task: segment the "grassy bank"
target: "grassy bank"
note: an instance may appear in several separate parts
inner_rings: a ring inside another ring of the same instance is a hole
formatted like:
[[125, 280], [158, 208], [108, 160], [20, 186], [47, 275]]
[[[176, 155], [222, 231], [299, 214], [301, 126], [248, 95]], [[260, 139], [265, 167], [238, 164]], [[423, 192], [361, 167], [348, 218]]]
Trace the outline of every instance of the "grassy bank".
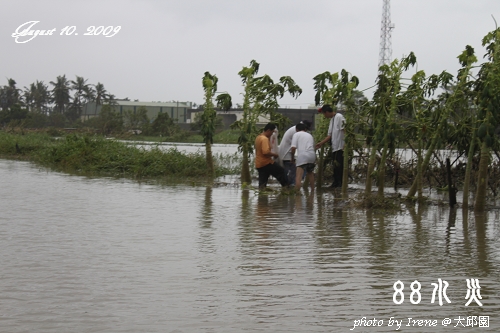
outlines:
[[[96, 136], [69, 135], [59, 138], [53, 138], [46, 134], [36, 133], [31, 133], [23, 135], [0, 132], [0, 157], [5, 158], [29, 160], [44, 166], [63, 171], [92, 175], [101, 175], [136, 178], [154, 178], [163, 177], [181, 179], [204, 178], [208, 177], [204, 153], [193, 153], [189, 154], [181, 152], [174, 148], [163, 150], [158, 147], [154, 147], [150, 150], [140, 149], [115, 141]], [[220, 155], [216, 157], [216, 175], [234, 174], [238, 171], [228, 166], [232, 163], [226, 163], [232, 158]]]

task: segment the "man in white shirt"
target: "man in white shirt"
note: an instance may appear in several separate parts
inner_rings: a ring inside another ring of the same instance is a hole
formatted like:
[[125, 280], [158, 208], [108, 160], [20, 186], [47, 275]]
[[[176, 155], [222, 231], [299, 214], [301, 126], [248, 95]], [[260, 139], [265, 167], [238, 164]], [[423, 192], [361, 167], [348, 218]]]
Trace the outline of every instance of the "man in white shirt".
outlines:
[[[306, 132], [306, 125], [301, 123], [296, 125], [297, 132], [292, 136], [291, 151], [291, 161], [297, 166], [295, 184], [295, 190], [300, 190], [302, 177], [305, 172], [310, 185], [311, 191], [314, 191], [314, 172], [316, 157], [314, 142], [314, 139], [310, 133]], [[297, 152], [297, 157], [295, 160], [295, 152]]]
[[[285, 170], [285, 174], [287, 174], [289, 184], [294, 186], [296, 175], [296, 165], [291, 162], [291, 153], [290, 155], [292, 139], [293, 135], [297, 132], [296, 127], [297, 126], [293, 126], [284, 133], [283, 137], [279, 146], [279, 159], [283, 162], [283, 166]], [[307, 120], [303, 120], [300, 122], [306, 126], [306, 131], [310, 130], [312, 123]]]
[[344, 129], [345, 125], [345, 119], [343, 115], [335, 110], [334, 111], [330, 105], [324, 105], [319, 111], [325, 116], [323, 117], [330, 119], [330, 123], [328, 133], [326, 137], [316, 145], [316, 149], [318, 149], [325, 143], [331, 140], [333, 157], [333, 176], [334, 180], [330, 188], [342, 187], [344, 156], [343, 154], [345, 133]]

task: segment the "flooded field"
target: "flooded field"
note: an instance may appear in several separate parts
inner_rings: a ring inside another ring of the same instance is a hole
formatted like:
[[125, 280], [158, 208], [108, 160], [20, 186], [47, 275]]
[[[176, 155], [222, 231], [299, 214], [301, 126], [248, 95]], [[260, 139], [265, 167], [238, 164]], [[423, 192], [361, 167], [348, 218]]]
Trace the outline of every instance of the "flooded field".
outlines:
[[[262, 195], [235, 185], [208, 187], [140, 183], [131, 180], [83, 177], [48, 171], [26, 162], [0, 160], [0, 303], [0, 332], [330, 332], [498, 332], [500, 328], [500, 211], [492, 210], [483, 216], [475, 216], [472, 212], [450, 211], [447, 206], [405, 207], [399, 212], [369, 211], [351, 208], [335, 200], [334, 193], [317, 191], [314, 195], [289, 196], [276, 194]], [[477, 279], [480, 289], [466, 283]], [[402, 289], [398, 281], [404, 283], [403, 296], [394, 289]]]
[[[205, 144], [201, 143], [186, 143], [164, 142], [152, 142], [130, 141], [121, 141], [126, 143], [137, 147], [146, 149], [147, 150], [157, 146], [162, 149], [167, 150], [173, 148], [177, 149], [186, 153], [199, 153], [197, 152], [205, 153]], [[214, 154], [222, 153], [223, 154], [234, 154], [238, 152], [238, 144], [212, 144], [212, 150]]]

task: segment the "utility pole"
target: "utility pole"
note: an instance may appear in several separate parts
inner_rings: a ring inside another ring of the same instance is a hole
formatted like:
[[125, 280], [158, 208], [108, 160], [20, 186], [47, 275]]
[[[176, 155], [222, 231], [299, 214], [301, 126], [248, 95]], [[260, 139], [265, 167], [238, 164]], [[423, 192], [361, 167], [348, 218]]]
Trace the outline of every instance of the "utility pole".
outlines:
[[383, 8], [381, 25], [380, 44], [379, 63], [378, 65], [379, 67], [385, 64], [389, 64], [391, 62], [392, 52], [391, 35], [391, 31], [396, 27], [391, 23], [390, 10], [390, 0], [383, 0]]

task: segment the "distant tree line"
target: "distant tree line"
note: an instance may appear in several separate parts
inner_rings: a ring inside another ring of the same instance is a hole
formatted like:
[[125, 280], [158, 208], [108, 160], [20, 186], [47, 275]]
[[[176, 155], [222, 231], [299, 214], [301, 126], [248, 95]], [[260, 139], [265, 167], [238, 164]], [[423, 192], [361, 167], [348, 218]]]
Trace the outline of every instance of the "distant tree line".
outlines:
[[103, 84], [99, 82], [96, 85], [87, 83], [88, 80], [80, 76], [76, 76], [75, 80], [68, 80], [65, 75], [57, 77], [55, 81], [49, 81], [50, 85], [38, 80], [29, 86], [22, 89], [18, 88], [15, 80], [11, 78], [8, 79], [6, 85], [0, 87], [0, 125], [5, 126], [11, 123], [20, 125], [22, 121], [31, 125], [26, 127], [60, 126], [72, 124], [80, 119], [84, 105], [90, 102], [94, 102], [97, 106], [105, 104], [113, 105], [115, 100], [115, 96], [107, 92]]
[[[87, 83], [88, 80], [80, 76], [76, 76], [75, 80], [68, 80], [65, 75], [57, 77], [55, 81], [50, 81], [48, 85], [38, 80], [23, 89], [18, 88], [15, 80], [11, 78], [7, 80], [7, 85], [0, 86], [0, 127], [42, 128], [47, 127], [86, 127], [93, 128], [104, 134], [109, 134], [113, 132], [121, 132], [125, 130], [132, 130], [148, 135], [170, 136], [181, 133], [180, 128], [168, 114], [160, 114], [152, 121], [148, 118], [146, 108], [142, 107], [135, 111], [127, 110], [122, 115], [115, 111], [116, 100], [115, 96], [107, 91], [102, 83], [93, 84]], [[96, 110], [101, 105], [99, 115], [89, 119], [83, 123], [81, 117], [85, 105], [92, 102]]]

